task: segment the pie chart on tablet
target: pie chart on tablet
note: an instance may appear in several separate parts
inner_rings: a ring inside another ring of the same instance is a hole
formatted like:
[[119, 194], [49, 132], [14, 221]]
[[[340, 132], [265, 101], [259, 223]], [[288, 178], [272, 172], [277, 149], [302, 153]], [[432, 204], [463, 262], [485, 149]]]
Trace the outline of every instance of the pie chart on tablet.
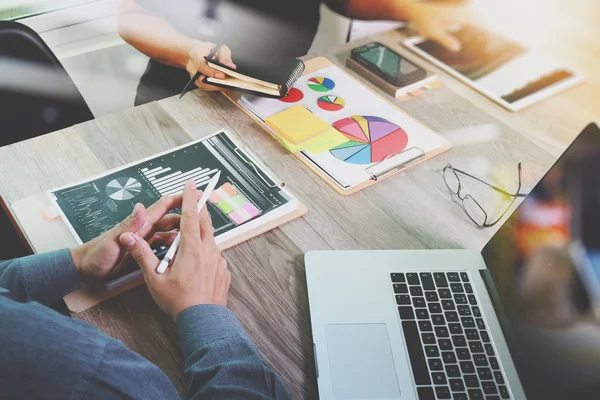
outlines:
[[405, 150], [408, 143], [408, 135], [401, 127], [383, 118], [372, 116], [354, 116], [334, 122], [333, 126], [347, 137], [349, 141], [330, 150], [331, 154], [339, 160], [347, 163], [365, 165], [380, 162], [391, 156], [398, 154]]
[[114, 200], [121, 201], [130, 200], [137, 196], [142, 190], [142, 185], [139, 181], [134, 178], [126, 177], [117, 178], [109, 182], [106, 187], [105, 192], [110, 198]]

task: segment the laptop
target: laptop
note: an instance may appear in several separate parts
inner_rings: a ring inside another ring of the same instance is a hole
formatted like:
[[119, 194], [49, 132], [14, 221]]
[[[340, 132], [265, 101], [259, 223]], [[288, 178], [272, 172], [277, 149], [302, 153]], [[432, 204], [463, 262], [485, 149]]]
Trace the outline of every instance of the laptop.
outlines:
[[599, 243], [600, 226], [592, 227], [586, 221], [600, 220], [600, 190], [589, 190], [600, 187], [600, 128], [592, 123], [576, 139], [480, 252], [468, 250], [334, 251], [309, 252], [305, 258], [309, 300], [320, 399], [452, 399], [456, 400], [541, 399], [587, 399], [600, 397], [600, 318], [594, 303], [598, 292], [590, 293], [590, 288], [600, 289], [600, 263], [588, 261], [598, 259], [598, 245], [586, 252], [586, 243]]

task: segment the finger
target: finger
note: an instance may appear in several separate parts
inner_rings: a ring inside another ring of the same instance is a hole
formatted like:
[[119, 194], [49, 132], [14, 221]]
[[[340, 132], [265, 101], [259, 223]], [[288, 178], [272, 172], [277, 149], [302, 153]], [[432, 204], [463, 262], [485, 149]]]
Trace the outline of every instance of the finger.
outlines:
[[457, 52], [461, 50], [462, 46], [461, 42], [453, 35], [446, 31], [438, 31], [429, 35], [430, 39], [435, 41], [447, 49], [453, 52]]
[[169, 211], [180, 208], [182, 203], [182, 195], [176, 196], [168, 196], [162, 198], [146, 210], [146, 221], [142, 228], [137, 231], [138, 235], [144, 238], [148, 237], [153, 231], [162, 230], [164, 231], [173, 229], [175, 228], [165, 229], [158, 229], [154, 226], [165, 217]]
[[200, 240], [199, 217], [197, 206], [198, 191], [196, 189], [196, 183], [191, 179], [185, 186], [183, 195], [183, 199], [181, 215], [181, 246], [184, 247], [190, 244], [197, 246]]
[[141, 268], [146, 278], [157, 276], [156, 269], [160, 262], [152, 250], [149, 244], [139, 236], [133, 233], [124, 233], [119, 238], [121, 245], [130, 253], [132, 257]]
[[148, 242], [151, 247], [158, 246], [170, 246], [174, 241], [178, 234], [178, 231], [172, 231], [170, 232], [159, 232], [153, 235], [153, 236]]
[[154, 232], [168, 232], [180, 228], [181, 216], [177, 214], [168, 214], [154, 225]]
[[228, 46], [222, 45], [217, 55], [217, 59], [222, 63], [231, 67], [235, 69], [236, 67], [237, 66], [233, 63], [231, 50]]
[[218, 250], [218, 248], [214, 236], [214, 231], [212, 221], [210, 215], [208, 211], [208, 207], [204, 206], [199, 215], [199, 222], [200, 234], [202, 242], [213, 250]]
[[180, 194], [176, 196], [167, 196], [163, 197], [146, 210], [146, 217], [148, 221], [154, 224], [161, 220], [168, 212], [181, 207], [183, 198]]
[[196, 86], [201, 90], [207, 92], [214, 92], [221, 91], [224, 89], [217, 86], [212, 85], [203, 83], [202, 80], [205, 78], [201, 77], [203, 78], [199, 78], [196, 82]]
[[190, 55], [195, 65], [196, 72], [199, 72], [205, 76], [214, 77], [221, 79], [225, 77], [223, 73], [212, 68], [208, 64], [205, 57], [209, 56], [214, 48], [215, 44], [209, 42], [205, 42], [195, 48], [191, 51]]
[[143, 204], [139, 203], [135, 205], [133, 213], [121, 222], [113, 227], [111, 231], [110, 231], [114, 238], [118, 237], [122, 234], [126, 232], [136, 232], [141, 229], [144, 225], [146, 220], [146, 210]]

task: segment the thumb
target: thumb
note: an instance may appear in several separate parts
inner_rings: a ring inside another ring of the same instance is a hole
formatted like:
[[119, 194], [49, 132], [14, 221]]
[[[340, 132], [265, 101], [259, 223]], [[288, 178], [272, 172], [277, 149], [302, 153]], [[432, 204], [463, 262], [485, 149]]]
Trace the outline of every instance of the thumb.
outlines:
[[119, 241], [124, 248], [130, 253], [132, 257], [140, 267], [146, 277], [156, 275], [156, 269], [158, 266], [160, 261], [153, 252], [148, 243], [138, 235], [134, 233], [124, 233], [119, 236]]
[[462, 46], [461, 42], [452, 34], [445, 31], [441, 32], [437, 32], [435, 35], [430, 35], [430, 39], [434, 40], [447, 49], [453, 52], [458, 52], [461, 50]]
[[116, 238], [117, 237], [126, 232], [136, 232], [140, 230], [144, 225], [146, 221], [146, 210], [142, 203], [137, 203], [131, 215], [130, 215], [124, 220], [113, 228], [113, 232]]

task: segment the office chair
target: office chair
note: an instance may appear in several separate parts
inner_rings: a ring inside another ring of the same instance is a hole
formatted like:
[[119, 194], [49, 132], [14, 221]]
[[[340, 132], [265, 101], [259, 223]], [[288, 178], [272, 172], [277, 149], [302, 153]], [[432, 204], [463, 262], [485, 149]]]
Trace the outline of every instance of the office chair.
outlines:
[[6, 145], [35, 137], [93, 119], [93, 115], [79, 91], [60, 62], [36, 32], [24, 25], [10, 21], [0, 21], [0, 146]]

